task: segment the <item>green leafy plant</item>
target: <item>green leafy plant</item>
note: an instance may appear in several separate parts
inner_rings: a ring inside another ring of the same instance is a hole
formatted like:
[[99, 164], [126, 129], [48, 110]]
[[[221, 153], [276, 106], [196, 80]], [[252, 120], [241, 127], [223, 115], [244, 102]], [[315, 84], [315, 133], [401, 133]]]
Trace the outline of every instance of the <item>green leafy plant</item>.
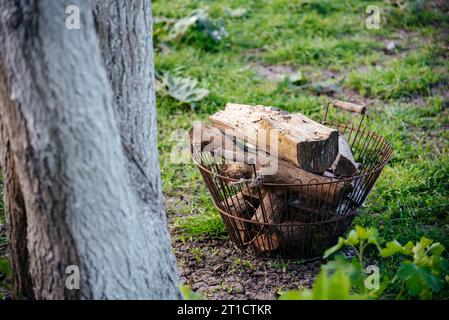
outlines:
[[[8, 259], [6, 258], [0, 258], [0, 274], [3, 274], [6, 279], [11, 277], [11, 271]], [[7, 282], [9, 281], [4, 281], [0, 279], [0, 287], [3, 287], [7, 289], [11, 289], [11, 287]]]
[[180, 286], [180, 290], [184, 300], [202, 300], [202, 296], [199, 294], [193, 291], [189, 286], [184, 284]]
[[431, 299], [433, 292], [437, 293], [448, 283], [449, 261], [442, 256], [445, 249], [441, 244], [430, 239], [423, 237], [419, 242], [414, 245], [409, 241], [404, 247], [396, 241], [388, 242], [386, 248], [382, 249], [381, 254], [384, 258], [399, 254], [411, 257], [413, 259], [408, 259], [402, 262], [396, 276], [398, 280], [402, 282], [402, 286], [405, 286], [409, 295], [414, 297], [417, 296], [421, 299]]
[[374, 228], [370, 228], [366, 229], [356, 225], [355, 229], [350, 231], [347, 238], [340, 237], [337, 244], [324, 252], [324, 258], [328, 257], [339, 250], [344, 246], [349, 246], [353, 248], [356, 252], [359, 260], [360, 265], [363, 265], [363, 256], [366, 249], [369, 245], [375, 245], [380, 251], [378, 231]]
[[[156, 50], [165, 53], [170, 52], [177, 47], [176, 44], [189, 43], [197, 47], [210, 51], [215, 51], [219, 49], [219, 45], [228, 35], [223, 19], [219, 18], [215, 19], [210, 16], [207, 10], [202, 7], [193, 11], [188, 15], [178, 19], [165, 16], [155, 16], [154, 20], [153, 33], [154, 42]], [[240, 9], [233, 14], [244, 14]]]
[[202, 248], [200, 247], [194, 247], [190, 249], [190, 252], [195, 260], [198, 262], [201, 262], [203, 259], [204, 253]]
[[331, 274], [327, 269], [322, 269], [316, 279], [312, 290], [308, 289], [300, 291], [289, 291], [280, 293], [280, 299], [283, 300], [343, 300], [364, 299], [365, 296], [357, 294], [351, 293], [351, 280], [348, 274], [341, 269]]
[[[448, 289], [449, 281], [449, 261], [443, 255], [445, 249], [443, 245], [430, 239], [423, 237], [417, 244], [410, 241], [404, 246], [395, 240], [389, 242], [382, 248], [381, 243], [383, 242], [375, 228], [364, 228], [356, 225], [355, 230], [351, 230], [346, 238], [340, 237], [337, 244], [324, 252], [325, 259], [345, 247], [350, 247], [355, 253], [355, 258], [349, 259], [339, 256], [322, 267], [321, 271], [314, 283], [313, 288], [309, 290], [281, 292], [280, 299], [375, 299], [384, 298], [411, 299], [415, 298], [424, 299], [431, 299], [434, 294], [445, 294], [442, 289]], [[370, 247], [374, 247], [380, 259], [391, 259], [398, 255], [402, 258], [399, 262], [395, 276], [391, 278], [384, 276], [383, 281], [374, 288], [368, 289], [367, 284], [372, 276], [366, 276], [365, 271], [367, 251]]]
[[196, 102], [200, 101], [206, 97], [210, 92], [206, 89], [202, 88], [198, 88], [198, 83], [196, 79], [185, 77], [174, 76], [169, 72], [164, 72], [156, 75], [157, 83], [157, 91], [164, 95], [167, 95], [182, 103], [189, 104], [193, 110], [196, 106]]

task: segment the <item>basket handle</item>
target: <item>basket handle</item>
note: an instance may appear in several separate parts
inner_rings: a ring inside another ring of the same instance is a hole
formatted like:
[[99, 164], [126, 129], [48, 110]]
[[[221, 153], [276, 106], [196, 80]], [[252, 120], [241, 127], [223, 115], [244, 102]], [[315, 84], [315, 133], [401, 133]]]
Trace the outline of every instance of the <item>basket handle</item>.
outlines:
[[350, 112], [354, 112], [359, 113], [363, 115], [366, 111], [366, 107], [364, 106], [349, 102], [342, 101], [335, 99], [330, 102], [335, 108], [336, 108]]
[[364, 119], [366, 112], [366, 107], [364, 106], [349, 102], [341, 101], [342, 100], [333, 99], [327, 103], [323, 120], [322, 121], [323, 124], [326, 123], [328, 113], [329, 109], [329, 105], [333, 105], [336, 108], [346, 111], [350, 112], [359, 113], [361, 116], [360, 123], [359, 121], [358, 129], [360, 129]]

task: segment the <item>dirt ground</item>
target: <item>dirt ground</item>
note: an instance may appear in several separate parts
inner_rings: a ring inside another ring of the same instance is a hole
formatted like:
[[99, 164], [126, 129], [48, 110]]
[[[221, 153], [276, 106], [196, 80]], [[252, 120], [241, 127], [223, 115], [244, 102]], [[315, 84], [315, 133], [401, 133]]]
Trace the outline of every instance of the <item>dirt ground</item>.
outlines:
[[201, 238], [184, 242], [174, 239], [173, 244], [180, 274], [181, 282], [188, 285], [205, 299], [227, 299], [231, 300], [238, 299], [264, 300], [277, 299], [279, 291], [310, 287], [320, 267], [320, 261], [314, 261], [305, 263], [288, 261], [259, 259], [246, 255], [241, 255], [228, 239]]

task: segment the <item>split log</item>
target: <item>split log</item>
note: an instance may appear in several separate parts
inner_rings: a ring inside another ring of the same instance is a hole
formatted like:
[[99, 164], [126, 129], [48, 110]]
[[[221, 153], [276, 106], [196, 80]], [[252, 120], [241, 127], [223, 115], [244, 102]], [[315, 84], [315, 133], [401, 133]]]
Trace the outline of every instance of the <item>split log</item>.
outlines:
[[282, 216], [284, 213], [286, 208], [287, 202], [284, 198], [281, 193], [277, 192], [267, 192], [264, 197], [261, 204], [257, 210], [252, 218], [253, 221], [267, 223], [278, 223], [282, 220]]
[[334, 173], [329, 170], [326, 170], [323, 174], [324, 177], [335, 179], [339, 179], [338, 178]]
[[350, 147], [348, 143], [344, 137], [340, 133], [338, 140], [339, 151], [337, 156], [335, 160], [330, 169], [335, 175], [340, 176], [350, 176], [357, 172], [359, 165], [360, 164], [356, 163]]
[[285, 220], [306, 223], [317, 222], [330, 219], [335, 217], [339, 214], [342, 200], [327, 203], [323, 201], [316, 201], [312, 195], [310, 196], [302, 194], [296, 194], [290, 198], [288, 202], [289, 210], [286, 215]]
[[338, 131], [324, 126], [310, 119], [299, 113], [291, 114], [287, 112], [270, 107], [233, 104], [228, 103], [224, 111], [220, 111], [209, 117], [216, 128], [224, 129], [226, 133], [253, 144], [258, 148], [289, 161], [304, 170], [315, 173], [322, 173], [332, 165], [338, 153]]
[[[222, 203], [223, 208], [234, 216], [245, 219], [250, 219], [252, 214], [252, 210], [250, 206], [242, 193], [238, 193], [223, 202]], [[243, 244], [249, 240], [249, 224], [241, 220], [229, 218], [229, 222], [234, 230], [236, 230]]]
[[[258, 163], [258, 167], [260, 167], [260, 163], [256, 160], [257, 156], [245, 151], [243, 145], [237, 145], [235, 139], [226, 135], [218, 129], [200, 122], [196, 121], [193, 125], [190, 135], [191, 143], [197, 151], [204, 152], [209, 152], [215, 157], [217, 157], [224, 161], [224, 165], [221, 170], [220, 174], [226, 177], [237, 180], [244, 179], [249, 179], [254, 176], [254, 170], [252, 164]], [[255, 199], [259, 202], [259, 190], [255, 187], [251, 187], [247, 184], [241, 187], [243, 195], [247, 198]], [[262, 198], [265, 193], [263, 189], [261, 190]]]
[[260, 189], [262, 196], [260, 196], [259, 192], [258, 187], [252, 187], [247, 185], [243, 187], [242, 188], [242, 192], [244, 196], [248, 199], [253, 199], [260, 200], [261, 197], [262, 199], [265, 193], [265, 190], [261, 188]]
[[231, 137], [224, 135], [222, 131], [209, 125], [204, 124], [200, 121], [194, 121], [192, 128], [189, 133], [191, 143], [196, 152], [212, 152], [220, 150], [233, 150], [236, 146], [235, 142]]
[[226, 200], [223, 204], [225, 207], [229, 208], [229, 210], [236, 213], [236, 215], [242, 218], [250, 218], [250, 212], [249, 214], [250, 209], [242, 193], [237, 193], [231, 197]]
[[[222, 175], [230, 178], [239, 180], [241, 179], [245, 179], [249, 181], [251, 178], [255, 176], [253, 166], [245, 163], [235, 162], [231, 162], [225, 164], [221, 173]], [[244, 196], [248, 199], [253, 200], [257, 200], [257, 202], [262, 198], [265, 193], [264, 188], [255, 186], [251, 186], [251, 183], [243, 183], [241, 186], [241, 191]], [[233, 153], [237, 155], [236, 161], [244, 161], [242, 156], [238, 153]]]
[[255, 238], [253, 242], [253, 246], [262, 252], [272, 251], [276, 250], [279, 246], [279, 236], [275, 233], [270, 234], [262, 233]]
[[[279, 223], [286, 208], [287, 203], [280, 193], [268, 191], [265, 195], [261, 204], [252, 218], [253, 221], [267, 223]], [[254, 239], [253, 244], [258, 250], [263, 252], [276, 250], [279, 246], [279, 237], [274, 227], [266, 225], [260, 225], [260, 234]]]

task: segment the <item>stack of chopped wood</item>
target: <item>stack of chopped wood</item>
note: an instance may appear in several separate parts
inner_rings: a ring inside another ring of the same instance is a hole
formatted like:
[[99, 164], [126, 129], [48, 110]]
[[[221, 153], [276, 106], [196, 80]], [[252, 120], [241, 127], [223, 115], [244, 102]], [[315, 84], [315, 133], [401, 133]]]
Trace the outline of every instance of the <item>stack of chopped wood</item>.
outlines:
[[[348, 143], [338, 131], [316, 122], [299, 113], [291, 113], [271, 107], [234, 104], [228, 103], [225, 109], [210, 116], [212, 126], [196, 122], [191, 132], [191, 140], [193, 148], [202, 153], [207, 152], [223, 161], [220, 167], [220, 175], [229, 178], [229, 182], [234, 184], [238, 181], [246, 182], [246, 187], [229, 199], [222, 199], [221, 207], [237, 217], [259, 223], [259, 230], [248, 230], [250, 224], [236, 218], [231, 224], [236, 229], [242, 242], [251, 244], [261, 251], [277, 250], [283, 238], [300, 239], [301, 235], [292, 233], [289, 225], [300, 220], [285, 212], [292, 212], [297, 204], [303, 211], [318, 212], [319, 205], [335, 209], [334, 205], [352, 189], [350, 183], [342, 183], [321, 184], [326, 182], [337, 181], [342, 177], [351, 176], [360, 168], [355, 161]], [[261, 180], [265, 183], [282, 184], [285, 186], [267, 186], [261, 187], [256, 183]], [[310, 188], [305, 192], [304, 186], [309, 184], [319, 185], [320, 187]], [[310, 196], [319, 199], [311, 208]], [[298, 196], [292, 200], [291, 194]], [[311, 194], [320, 192], [319, 196]]]

